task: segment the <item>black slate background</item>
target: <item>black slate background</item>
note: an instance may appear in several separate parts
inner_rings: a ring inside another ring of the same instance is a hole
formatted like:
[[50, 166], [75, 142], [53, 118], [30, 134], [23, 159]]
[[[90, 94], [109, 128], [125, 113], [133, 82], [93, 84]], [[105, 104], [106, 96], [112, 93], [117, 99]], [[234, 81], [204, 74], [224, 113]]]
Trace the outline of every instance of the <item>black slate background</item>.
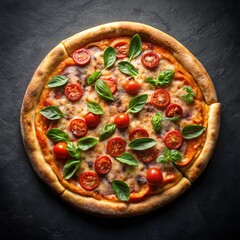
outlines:
[[[240, 21], [240, 1], [201, 0], [197, 1], [161, 0], [121, 0], [117, 1], [103, 0], [77, 0], [65, 1], [1, 0], [0, 9], [0, 115], [0, 239], [47, 239], [51, 240], [74, 239], [180, 239], [240, 239], [239, 217], [240, 213], [240, 158], [239, 154], [240, 142]], [[37, 176], [31, 166], [22, 143], [19, 122], [19, 116], [21, 104], [26, 88], [36, 68], [49, 51], [63, 39], [80, 31], [100, 24], [121, 20], [127, 20], [145, 23], [155, 27], [173, 36], [186, 46], [203, 64], [211, 76], [217, 91], [219, 100], [222, 105], [221, 131], [213, 156], [206, 170], [190, 189], [174, 202], [154, 212], [141, 216], [128, 219], [104, 219], [90, 216], [76, 211], [59, 199]]]

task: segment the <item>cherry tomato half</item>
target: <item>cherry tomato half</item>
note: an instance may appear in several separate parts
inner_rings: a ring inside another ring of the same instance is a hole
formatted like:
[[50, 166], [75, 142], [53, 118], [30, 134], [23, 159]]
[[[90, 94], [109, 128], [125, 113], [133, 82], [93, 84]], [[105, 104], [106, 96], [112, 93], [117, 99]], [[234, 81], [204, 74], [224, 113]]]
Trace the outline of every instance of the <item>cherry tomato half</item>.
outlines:
[[138, 160], [142, 161], [144, 163], [148, 163], [152, 161], [156, 160], [157, 156], [157, 151], [153, 148], [148, 148], [150, 149], [143, 150], [139, 150], [135, 151], [137, 155]]
[[180, 147], [182, 143], [182, 135], [180, 131], [176, 130], [172, 130], [172, 131], [167, 132], [164, 138], [164, 142], [167, 147], [168, 148], [172, 149], [176, 149]]
[[166, 107], [170, 102], [170, 95], [168, 91], [162, 88], [155, 90], [151, 97], [151, 103], [156, 106], [159, 107]]
[[167, 108], [165, 114], [168, 117], [173, 117], [178, 116], [182, 117], [183, 115], [183, 110], [181, 106], [177, 104], [170, 104]]
[[120, 59], [124, 58], [128, 56], [129, 46], [129, 42], [127, 40], [123, 39], [121, 40], [119, 40], [113, 41], [114, 42], [110, 45], [114, 48], [115, 48], [116, 52], [116, 56], [119, 60]]
[[133, 129], [130, 133], [129, 136], [129, 140], [131, 141], [137, 138], [149, 137], [149, 133], [147, 132], [148, 131], [142, 128], [135, 128], [137, 129]]
[[94, 114], [90, 112], [85, 116], [85, 120], [88, 127], [95, 127], [99, 124], [100, 120], [100, 119], [99, 115]]
[[128, 114], [122, 113], [123, 114], [119, 114], [115, 117], [114, 121], [117, 127], [119, 128], [123, 128], [128, 127], [130, 122], [130, 118], [129, 118]]
[[115, 157], [119, 157], [124, 151], [125, 153], [126, 143], [123, 139], [119, 137], [114, 137], [116, 138], [110, 138], [112, 139], [108, 140], [107, 146], [107, 150], [110, 155]]
[[90, 52], [87, 50], [83, 48], [79, 49], [78, 49], [73, 52], [73, 56], [72, 56], [74, 61], [79, 65], [81, 65], [81, 66], [86, 64], [90, 61], [91, 57]]
[[159, 63], [160, 59], [157, 53], [153, 51], [149, 51], [151, 52], [147, 52], [143, 54], [141, 60], [143, 65], [148, 68], [152, 68], [156, 67]]
[[70, 124], [70, 129], [73, 134], [78, 137], [82, 137], [87, 134], [88, 128], [86, 124], [85, 120], [81, 119], [73, 119]]
[[70, 157], [66, 147], [67, 147], [67, 143], [65, 142], [59, 142], [54, 146], [53, 150], [54, 154], [57, 159], [66, 159]]
[[107, 77], [101, 77], [100, 79], [104, 81], [108, 86], [112, 94], [116, 93], [117, 89], [117, 85], [115, 80], [114, 79], [110, 77], [111, 78]]
[[98, 187], [99, 183], [99, 179], [98, 175], [94, 172], [86, 172], [81, 175], [80, 174], [79, 180], [81, 187], [85, 189], [86, 190], [90, 191], [93, 190]]
[[147, 172], [147, 177], [146, 177], [149, 184], [152, 185], [160, 185], [163, 181], [163, 176], [162, 172], [159, 168], [155, 167], [152, 167], [148, 169]]
[[130, 94], [135, 94], [140, 90], [141, 86], [138, 81], [134, 80], [135, 79], [130, 79], [129, 81], [128, 79], [124, 85], [125, 91]]
[[82, 94], [82, 90], [80, 85], [78, 84], [70, 83], [65, 86], [64, 93], [68, 99], [72, 101], [76, 101], [81, 98]]
[[100, 157], [96, 160], [94, 164], [95, 170], [98, 174], [106, 174], [110, 171], [112, 166], [112, 162], [110, 158], [107, 156], [102, 156]]

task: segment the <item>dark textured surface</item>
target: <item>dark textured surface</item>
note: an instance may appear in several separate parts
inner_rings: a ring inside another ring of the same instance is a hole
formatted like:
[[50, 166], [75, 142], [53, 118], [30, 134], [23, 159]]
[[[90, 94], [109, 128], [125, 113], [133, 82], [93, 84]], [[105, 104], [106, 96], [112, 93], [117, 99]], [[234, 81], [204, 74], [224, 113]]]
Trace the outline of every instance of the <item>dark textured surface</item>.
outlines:
[[[231, 1], [203, 0], [199, 1], [159, 0], [121, 0], [117, 1], [103, 0], [92, 0], [51, 1], [1, 0], [0, 7], [0, 51], [1, 55], [0, 66], [0, 84], [1, 88], [0, 101], [0, 149], [0, 239], [116, 239], [239, 239], [240, 235], [239, 221], [240, 209], [240, 158], [239, 154], [240, 138], [240, 35], [239, 1]], [[34, 71], [46, 54], [63, 39], [80, 31], [99, 24], [120, 20], [127, 20], [145, 23], [153, 26], [173, 36], [182, 43], [203, 63], [213, 80], [222, 106], [221, 129], [219, 139], [210, 163], [205, 171], [189, 190], [174, 202], [158, 210], [146, 215], [129, 219], [120, 219], [112, 220], [93, 217], [76, 211], [59, 199], [37, 176], [33, 170], [24, 149], [21, 138], [19, 122], [19, 116], [21, 104], [24, 93]]]

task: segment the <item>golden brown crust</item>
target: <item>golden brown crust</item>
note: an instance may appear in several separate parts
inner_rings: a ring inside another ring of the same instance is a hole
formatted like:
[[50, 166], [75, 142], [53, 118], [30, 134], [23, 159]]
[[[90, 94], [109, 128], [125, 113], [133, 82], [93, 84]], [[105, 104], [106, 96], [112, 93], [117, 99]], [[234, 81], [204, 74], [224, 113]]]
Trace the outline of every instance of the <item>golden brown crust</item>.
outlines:
[[98, 215], [106, 217], [127, 217], [134, 216], [146, 213], [150, 211], [158, 208], [172, 201], [184, 192], [188, 188], [192, 185], [187, 178], [183, 177], [177, 184], [160, 194], [156, 195], [149, 196], [145, 201], [137, 203], [112, 202], [102, 200], [95, 200], [97, 199], [83, 197], [68, 190], [65, 190], [61, 197], [66, 201], [76, 208], [92, 214], [94, 215]]

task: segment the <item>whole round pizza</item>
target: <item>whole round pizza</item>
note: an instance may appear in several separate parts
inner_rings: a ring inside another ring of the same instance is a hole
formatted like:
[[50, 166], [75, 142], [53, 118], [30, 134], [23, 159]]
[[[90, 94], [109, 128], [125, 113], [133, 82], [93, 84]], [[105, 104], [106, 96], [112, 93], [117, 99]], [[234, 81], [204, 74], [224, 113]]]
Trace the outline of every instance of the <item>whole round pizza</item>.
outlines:
[[117, 22], [102, 25], [86, 30], [64, 40], [49, 53], [38, 67], [26, 91], [21, 110], [21, 128], [25, 147], [34, 168], [40, 177], [65, 200], [75, 207], [91, 214], [109, 217], [122, 217], [143, 214], [165, 205], [183, 193], [201, 173], [205, 168], [211, 156], [218, 136], [220, 117], [220, 107], [212, 81], [201, 63], [182, 45], [172, 37], [152, 27], [143, 24], [130, 22]]

